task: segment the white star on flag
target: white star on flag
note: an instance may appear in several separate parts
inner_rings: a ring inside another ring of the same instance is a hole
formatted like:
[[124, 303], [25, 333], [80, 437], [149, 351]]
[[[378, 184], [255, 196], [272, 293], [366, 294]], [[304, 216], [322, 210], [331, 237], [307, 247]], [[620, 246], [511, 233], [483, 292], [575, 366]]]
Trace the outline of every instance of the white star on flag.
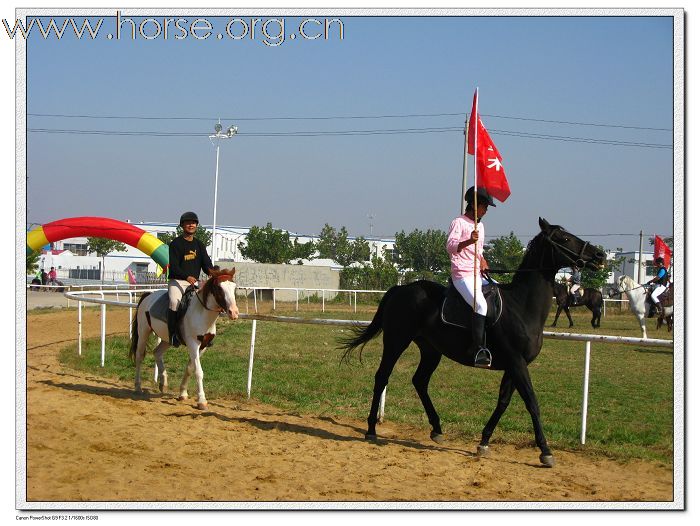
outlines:
[[488, 161], [491, 161], [491, 164], [487, 166], [488, 169], [496, 167], [495, 168], [497, 172], [501, 169], [502, 165], [499, 159], [497, 158], [488, 158]]

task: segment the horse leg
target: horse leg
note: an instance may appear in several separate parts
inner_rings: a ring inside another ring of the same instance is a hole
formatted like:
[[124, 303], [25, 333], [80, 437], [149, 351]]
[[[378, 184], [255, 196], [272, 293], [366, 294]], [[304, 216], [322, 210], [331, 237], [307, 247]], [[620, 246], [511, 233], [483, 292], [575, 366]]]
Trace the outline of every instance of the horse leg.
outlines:
[[146, 329], [148, 329], [148, 325], [144, 323], [139, 323], [138, 330], [138, 340], [134, 356], [135, 368], [135, 393], [142, 393], [141, 378], [141, 371], [142, 363], [145, 357], [149, 331], [144, 330], [144, 324]]
[[367, 421], [368, 423], [368, 429], [365, 435], [366, 439], [373, 440], [377, 438], [376, 429], [377, 418], [380, 400], [383, 392], [388, 383], [388, 380], [398, 359], [410, 343], [410, 340], [397, 344], [393, 344], [385, 331], [384, 336], [384, 349], [381, 361], [375, 376], [375, 380], [373, 392], [373, 397], [370, 410]]
[[197, 384], [197, 408], [201, 410], [207, 410], [207, 402], [203, 387], [203, 370], [201, 366], [200, 356], [200, 352], [199, 348], [200, 344], [196, 339], [191, 339], [187, 343], [190, 354], [190, 363], [193, 363], [195, 377]]
[[556, 327], [557, 322], [559, 317], [562, 310], [562, 307], [558, 305], [554, 321], [553, 322], [551, 325], [551, 327]]
[[191, 357], [183, 374], [183, 377], [180, 386], [180, 393], [178, 397], [178, 401], [183, 401], [188, 399], [188, 393], [187, 388], [190, 376], [194, 373], [194, 364]]
[[646, 327], [645, 314], [640, 315], [642, 316], [638, 316], [638, 318], [642, 332], [642, 337], [643, 339], [647, 339], [647, 332]]
[[536, 443], [541, 450], [540, 461], [546, 467], [554, 467], [554, 459], [545, 437], [541, 423], [539, 407], [527, 366], [524, 360], [520, 357], [518, 363], [514, 364], [510, 371], [513, 379], [514, 385], [523, 400], [532, 420]]
[[484, 456], [489, 455], [489, 445], [490, 439], [501, 417], [509, 405], [514, 391], [514, 387], [509, 374], [506, 370], [502, 377], [497, 405], [489, 420], [482, 431], [482, 438], [477, 450], [478, 454]]
[[591, 324], [593, 328], [597, 328], [600, 327], [600, 321], [602, 313], [600, 307], [593, 307], [595, 308], [591, 309], [593, 313], [593, 318], [592, 316]]
[[422, 342], [419, 346], [421, 357], [418, 367], [412, 379], [412, 382], [422, 403], [428, 417], [429, 422], [432, 427], [430, 438], [437, 443], [442, 443], [443, 439], [439, 416], [436, 411], [428, 393], [428, 386], [431, 376], [439, 364], [442, 356], [438, 351]]
[[167, 373], [164, 364], [163, 356], [165, 352], [169, 346], [169, 342], [166, 340], [161, 340], [160, 342], [154, 351], [154, 356], [158, 372], [158, 381], [159, 391], [162, 393], [167, 390]]
[[564, 307], [564, 311], [569, 321], [569, 328], [573, 327], [574, 325], [574, 324], [570, 315], [570, 311], [568, 307]]

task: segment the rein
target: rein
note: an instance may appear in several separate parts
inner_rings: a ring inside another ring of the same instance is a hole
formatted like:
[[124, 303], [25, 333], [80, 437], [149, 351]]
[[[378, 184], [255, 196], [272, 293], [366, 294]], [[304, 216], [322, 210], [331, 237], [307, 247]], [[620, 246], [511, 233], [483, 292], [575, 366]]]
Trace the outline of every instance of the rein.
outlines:
[[207, 306], [202, 300], [199, 295], [199, 290], [195, 290], [194, 294], [204, 309], [212, 312], [216, 312], [220, 313], [225, 312], [226, 309], [223, 307], [217, 302], [215, 297], [215, 302], [219, 308], [218, 309], [214, 309], [207, 307]]
[[[567, 260], [580, 268], [584, 268], [586, 263], [583, 257], [585, 250], [589, 243], [585, 242], [579, 254], [561, 245], [552, 239], [551, 240], [551, 234], [543, 238], [552, 245], [553, 251], [556, 251], [560, 254]], [[544, 270], [552, 270], [553, 268], [549, 267], [545, 267], [542, 263], [545, 254], [543, 253], [540, 261], [541, 265], [540, 267], [530, 268], [519, 268], [514, 270], [508, 269], [489, 269], [485, 271], [486, 273], [501, 274], [514, 274], [518, 272], [536, 272]], [[574, 259], [568, 254], [572, 254], [578, 257], [578, 259]], [[553, 270], [559, 270], [558, 268]]]

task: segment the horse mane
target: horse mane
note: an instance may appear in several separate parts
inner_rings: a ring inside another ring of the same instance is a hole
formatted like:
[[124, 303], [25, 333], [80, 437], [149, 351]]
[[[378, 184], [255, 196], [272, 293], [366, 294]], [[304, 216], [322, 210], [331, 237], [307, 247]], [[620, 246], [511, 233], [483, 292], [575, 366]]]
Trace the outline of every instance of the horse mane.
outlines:
[[220, 283], [227, 281], [232, 281], [235, 274], [235, 268], [230, 269], [224, 269], [220, 270], [212, 269], [210, 272], [210, 278], [205, 283], [202, 290], [203, 297], [202, 301], [206, 305], [209, 295], [212, 293], [218, 305], [225, 305], [224, 293]]

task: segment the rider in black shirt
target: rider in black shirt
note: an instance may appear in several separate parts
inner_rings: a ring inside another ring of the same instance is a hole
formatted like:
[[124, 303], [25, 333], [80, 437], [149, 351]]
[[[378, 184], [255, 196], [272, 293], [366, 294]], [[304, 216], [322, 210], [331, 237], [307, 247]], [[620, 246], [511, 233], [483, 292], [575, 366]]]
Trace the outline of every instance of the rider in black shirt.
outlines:
[[185, 212], [180, 219], [180, 226], [184, 232], [169, 244], [169, 271], [168, 294], [169, 298], [168, 327], [171, 345], [176, 347], [180, 345], [177, 335], [177, 321], [176, 317], [178, 305], [187, 287], [196, 284], [201, 272], [209, 274], [213, 265], [204, 245], [200, 240], [194, 237], [199, 222], [197, 215], [193, 212]]

